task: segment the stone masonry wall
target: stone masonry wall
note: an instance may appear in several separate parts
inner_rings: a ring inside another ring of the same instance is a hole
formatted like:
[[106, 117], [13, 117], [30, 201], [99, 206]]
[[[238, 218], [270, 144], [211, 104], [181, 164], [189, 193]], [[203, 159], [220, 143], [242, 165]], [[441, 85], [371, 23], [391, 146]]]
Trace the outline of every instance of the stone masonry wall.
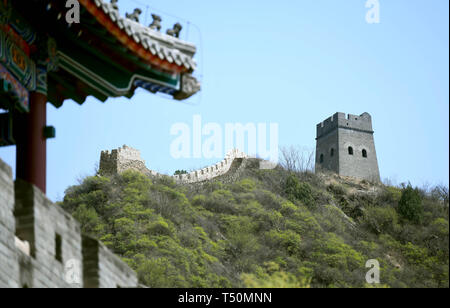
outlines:
[[16, 212], [17, 223], [16, 230], [18, 237], [29, 242], [31, 251], [31, 256], [37, 266], [33, 266], [31, 274], [32, 278], [30, 285], [34, 287], [77, 287], [77, 285], [66, 283], [66, 277], [65, 264], [69, 261], [79, 262], [82, 260], [81, 247], [81, 238], [80, 227], [77, 221], [70, 215], [47, 199], [45, 195], [37, 188], [21, 180], [17, 180], [15, 185], [16, 199]]
[[18, 259], [16, 254], [15, 241], [15, 219], [13, 214], [14, 206], [14, 186], [11, 168], [2, 161], [0, 159], [0, 288], [11, 287], [18, 287], [19, 279], [19, 272]]
[[112, 253], [100, 242], [87, 236], [83, 236], [83, 254], [90, 257], [84, 259], [83, 267], [83, 271], [85, 275], [84, 284], [85, 287], [94, 288], [118, 288], [133, 286], [137, 286], [138, 282], [136, 274], [115, 255]]
[[[380, 181], [380, 177], [374, 141], [373, 134], [359, 131], [344, 129], [339, 129], [339, 175], [347, 176], [364, 179], [372, 182], [376, 182]], [[353, 147], [353, 155], [349, 155], [348, 148]], [[367, 153], [367, 157], [363, 157], [362, 153], [364, 149]]]
[[152, 172], [145, 167], [145, 161], [141, 159], [140, 151], [129, 147], [125, 145], [123, 147], [110, 151], [102, 151], [100, 160], [99, 173], [102, 175], [108, 175], [119, 174], [127, 170], [133, 170], [147, 174]]
[[249, 158], [246, 154], [236, 149], [233, 149], [227, 153], [224, 159], [216, 164], [199, 170], [194, 171], [188, 174], [178, 175], [173, 177], [177, 182], [182, 183], [187, 183], [187, 184], [200, 182], [207, 181], [226, 174], [230, 169], [235, 159], [240, 159]]
[[[316, 165], [315, 170], [319, 170], [323, 169], [332, 171], [339, 174], [339, 157], [340, 153], [338, 150], [338, 130], [336, 129], [317, 139], [316, 161]], [[334, 149], [334, 154], [335, 155], [331, 156], [332, 149]], [[321, 155], [323, 158], [323, 163], [320, 162]]]
[[[145, 165], [145, 161], [141, 159], [139, 151], [124, 145], [123, 147], [116, 150], [108, 151], [102, 151], [100, 161], [100, 168], [99, 173], [102, 175], [108, 175], [119, 174], [127, 170], [134, 170], [152, 176], [163, 176], [163, 175], [148, 169]], [[188, 184], [196, 183], [206, 181], [225, 175], [230, 169], [235, 159], [240, 159], [249, 158], [246, 154], [236, 149], [233, 149], [227, 153], [223, 160], [214, 165], [182, 175], [171, 176], [176, 182]]]
[[[91, 240], [92, 245], [99, 247], [95, 252], [85, 250], [85, 243], [80, 231], [79, 223], [70, 215], [58, 206], [54, 204], [38, 189], [32, 185], [20, 180], [13, 182], [11, 169], [0, 160], [0, 287], [32, 287], [37, 288], [48, 287], [52, 288], [69, 287], [138, 287], [137, 278], [135, 273], [122, 261], [97, 240]], [[95, 263], [99, 271], [87, 271], [83, 265]], [[85, 285], [85, 281], [96, 280], [102, 282], [96, 285]]]

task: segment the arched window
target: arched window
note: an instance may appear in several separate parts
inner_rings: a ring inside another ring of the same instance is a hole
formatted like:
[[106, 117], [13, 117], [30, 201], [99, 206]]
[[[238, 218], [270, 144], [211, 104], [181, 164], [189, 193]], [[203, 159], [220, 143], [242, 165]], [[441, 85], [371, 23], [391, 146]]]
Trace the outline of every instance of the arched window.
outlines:
[[369, 157], [367, 156], [367, 152], [364, 148], [362, 151], [362, 156], [365, 158]]
[[349, 155], [353, 155], [354, 153], [354, 152], [352, 147], [348, 147], [348, 153]]
[[322, 153], [320, 156], [320, 163], [322, 164], [324, 161], [324, 156]]
[[332, 148], [330, 152], [330, 156], [333, 157], [334, 155], [334, 148]]

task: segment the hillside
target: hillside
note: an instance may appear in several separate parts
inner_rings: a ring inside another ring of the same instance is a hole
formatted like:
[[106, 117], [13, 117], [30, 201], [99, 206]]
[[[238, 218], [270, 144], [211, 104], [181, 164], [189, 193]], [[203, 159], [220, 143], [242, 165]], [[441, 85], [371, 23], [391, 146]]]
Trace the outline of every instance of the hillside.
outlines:
[[141, 283], [152, 287], [366, 287], [366, 260], [377, 259], [381, 266], [381, 287], [449, 287], [449, 228], [448, 193], [435, 188], [426, 192], [409, 187], [399, 188], [340, 178], [333, 175], [316, 175], [309, 173], [291, 172], [281, 169], [259, 171], [257, 160], [249, 160], [237, 177], [220, 178], [201, 184], [177, 184], [170, 178], [150, 178], [137, 172], [129, 171], [111, 177], [95, 176], [86, 178], [77, 186], [70, 187], [60, 205], [74, 215], [80, 222], [84, 231], [100, 239], [137, 271]]

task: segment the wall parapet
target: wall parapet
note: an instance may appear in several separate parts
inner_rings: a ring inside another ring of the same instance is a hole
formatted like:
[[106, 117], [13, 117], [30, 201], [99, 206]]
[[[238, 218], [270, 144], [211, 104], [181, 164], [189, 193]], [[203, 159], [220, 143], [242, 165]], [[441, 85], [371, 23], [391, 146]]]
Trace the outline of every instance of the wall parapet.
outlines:
[[[168, 176], [149, 169], [145, 165], [145, 161], [141, 159], [139, 151], [124, 145], [122, 148], [110, 151], [102, 151], [100, 161], [100, 175], [108, 175], [119, 174], [127, 170], [134, 170], [155, 177]], [[237, 149], [231, 149], [225, 156], [223, 160], [213, 165], [184, 174], [169, 176], [174, 179], [177, 183], [184, 184], [191, 184], [210, 180], [225, 175], [230, 169], [235, 159], [241, 159], [250, 158], [247, 154]]]
[[90, 254], [83, 250], [81, 229], [79, 224], [72, 216], [59, 206], [53, 203], [36, 187], [22, 180], [13, 181], [11, 169], [0, 158], [0, 287], [74, 288], [87, 287], [82, 281], [91, 279], [89, 271], [84, 275], [84, 265], [94, 262], [100, 270], [92, 273], [101, 283], [90, 287], [138, 287], [137, 276], [131, 268], [117, 256], [107, 249], [102, 243], [95, 239], [91, 240], [92, 245], [97, 247], [97, 255]]
[[185, 184], [189, 184], [211, 180], [217, 177], [225, 175], [230, 169], [235, 159], [243, 159], [248, 158], [248, 155], [241, 151], [237, 149], [233, 149], [226, 154], [225, 158], [221, 161], [211, 166], [194, 171], [187, 174], [172, 176], [176, 182]]
[[359, 115], [346, 114], [341, 112], [337, 112], [332, 116], [328, 118], [324, 121], [318, 124], [317, 125], [317, 133], [316, 137], [319, 138], [338, 128], [351, 129], [367, 132], [373, 133], [371, 115], [366, 112], [358, 116]]

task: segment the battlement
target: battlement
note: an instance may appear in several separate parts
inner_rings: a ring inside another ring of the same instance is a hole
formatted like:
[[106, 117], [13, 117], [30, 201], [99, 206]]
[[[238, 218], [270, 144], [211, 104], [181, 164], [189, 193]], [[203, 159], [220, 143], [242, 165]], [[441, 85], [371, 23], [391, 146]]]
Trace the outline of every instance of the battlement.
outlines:
[[104, 159], [125, 160], [135, 160], [142, 161], [140, 151], [136, 149], [124, 145], [123, 147], [116, 149], [112, 150], [111, 153], [107, 150], [101, 152], [101, 157], [104, 157]]
[[207, 181], [223, 175], [227, 173], [230, 169], [235, 159], [243, 159], [248, 158], [248, 155], [241, 151], [237, 149], [233, 149], [228, 152], [223, 160], [211, 166], [198, 170], [192, 172], [188, 174], [185, 174], [174, 176], [173, 177], [177, 182], [182, 183], [193, 183]]
[[14, 181], [12, 177], [11, 168], [0, 159], [0, 288], [8, 287], [51, 288], [77, 288], [81, 287], [96, 288], [137, 287], [139, 282], [136, 273], [125, 263], [97, 240], [86, 237], [82, 234], [80, 224], [68, 213], [59, 206], [53, 203], [35, 186], [19, 179]]
[[318, 124], [317, 125], [317, 138], [319, 138], [338, 128], [350, 129], [367, 132], [369, 133], [373, 133], [372, 126], [372, 120], [370, 114], [366, 112], [358, 116], [350, 114], [346, 115], [345, 113], [337, 112], [333, 116]]
[[[164, 175], [152, 170], [150, 170], [145, 166], [145, 162], [141, 158], [140, 151], [124, 145], [123, 147], [116, 150], [108, 151], [102, 151], [101, 154], [99, 173], [102, 175], [112, 175], [119, 174], [127, 170], [134, 170], [144, 174], [159, 177]], [[235, 159], [241, 159], [248, 158], [247, 154], [237, 149], [233, 149], [228, 152], [223, 160], [211, 166], [200, 169], [186, 174], [171, 176], [177, 183], [194, 183], [206, 181], [226, 174], [230, 169]]]

